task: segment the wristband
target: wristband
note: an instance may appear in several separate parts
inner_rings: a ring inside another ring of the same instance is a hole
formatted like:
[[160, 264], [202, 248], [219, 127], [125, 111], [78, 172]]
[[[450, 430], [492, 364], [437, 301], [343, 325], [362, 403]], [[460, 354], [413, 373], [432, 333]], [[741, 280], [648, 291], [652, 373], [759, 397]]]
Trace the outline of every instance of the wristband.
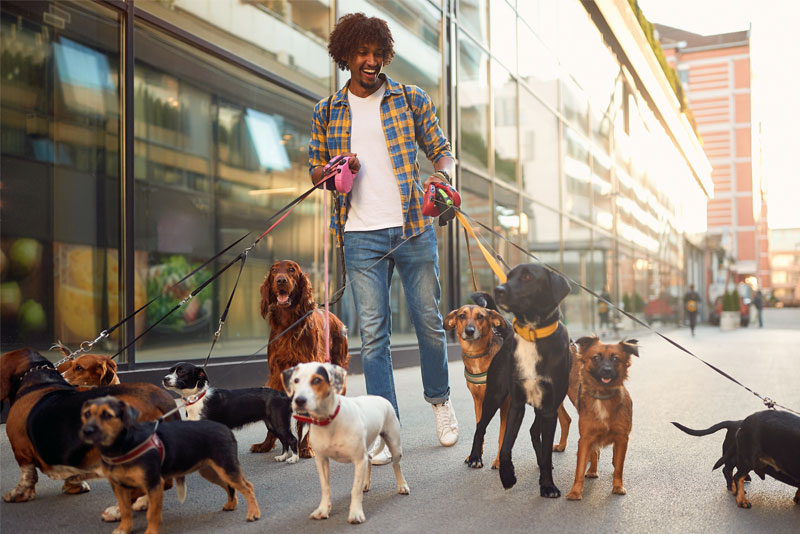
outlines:
[[452, 185], [452, 181], [449, 176], [447, 172], [443, 170], [437, 170], [432, 174], [434, 175], [438, 175], [446, 181], [447, 183]]

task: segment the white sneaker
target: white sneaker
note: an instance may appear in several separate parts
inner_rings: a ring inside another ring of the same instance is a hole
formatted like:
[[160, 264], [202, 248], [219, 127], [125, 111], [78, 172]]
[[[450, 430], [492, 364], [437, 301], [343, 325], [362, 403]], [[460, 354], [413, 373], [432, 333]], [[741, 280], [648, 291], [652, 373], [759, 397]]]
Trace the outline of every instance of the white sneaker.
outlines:
[[458, 439], [458, 423], [452, 405], [449, 400], [439, 404], [433, 404], [432, 407], [434, 412], [437, 434], [441, 445], [449, 447], [455, 444]]
[[369, 451], [370, 459], [372, 465], [385, 465], [392, 462], [392, 455], [388, 448], [380, 437], [378, 437], [371, 446]]

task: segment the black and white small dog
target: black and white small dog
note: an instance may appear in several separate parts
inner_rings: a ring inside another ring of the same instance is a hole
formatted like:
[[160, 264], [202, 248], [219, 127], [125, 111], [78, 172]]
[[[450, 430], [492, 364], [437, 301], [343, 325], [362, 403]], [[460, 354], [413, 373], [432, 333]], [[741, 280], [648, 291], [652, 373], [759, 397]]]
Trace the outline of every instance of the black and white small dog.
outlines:
[[237, 429], [249, 424], [263, 421], [268, 430], [277, 436], [283, 447], [282, 454], [275, 457], [275, 461], [293, 464], [298, 461], [297, 448], [298, 440], [291, 430], [291, 401], [285, 393], [274, 389], [264, 387], [229, 390], [212, 388], [205, 370], [190, 363], [181, 362], [170, 368], [169, 373], [163, 379], [163, 386], [167, 389], [177, 392], [184, 401], [189, 421], [206, 419], [221, 423], [232, 429]]

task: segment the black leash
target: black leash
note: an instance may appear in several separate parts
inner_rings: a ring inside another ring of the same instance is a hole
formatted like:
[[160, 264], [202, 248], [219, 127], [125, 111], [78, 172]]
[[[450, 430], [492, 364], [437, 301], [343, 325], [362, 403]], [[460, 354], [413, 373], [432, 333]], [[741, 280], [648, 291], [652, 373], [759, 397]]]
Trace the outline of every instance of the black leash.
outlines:
[[770, 409], [780, 408], [800, 416], [800, 413], [778, 403], [772, 399], [761, 395], [719, 368], [701, 358], [675, 341], [656, 330], [646, 323], [617, 306], [596, 293], [596, 292], [577, 282], [559, 270], [544, 262], [535, 255], [509, 240], [492, 228], [473, 218], [459, 208], [454, 208], [470, 219], [476, 224], [505, 241], [546, 268], [564, 277], [570, 282], [616, 310], [652, 332], [675, 347], [698, 360], [719, 374], [743, 388], [757, 397]]

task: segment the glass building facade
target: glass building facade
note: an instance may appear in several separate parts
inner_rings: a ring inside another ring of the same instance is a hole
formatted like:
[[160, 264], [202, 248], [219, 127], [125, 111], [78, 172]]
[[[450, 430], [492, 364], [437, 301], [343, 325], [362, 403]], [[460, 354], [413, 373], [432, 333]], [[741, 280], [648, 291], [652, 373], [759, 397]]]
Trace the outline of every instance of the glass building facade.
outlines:
[[[162, 322], [159, 318], [266, 229], [265, 221], [310, 186], [306, 167], [312, 105], [345, 84], [347, 73], [337, 72], [327, 53], [327, 38], [338, 15], [357, 10], [389, 21], [397, 55], [385, 71], [397, 81], [419, 85], [431, 95], [443, 128], [455, 148], [463, 210], [504, 237], [479, 230], [479, 237], [509, 265], [532, 261], [511, 242], [596, 292], [606, 289], [616, 303], [651, 320], [678, 321], [685, 286], [697, 281], [696, 237], [705, 231], [706, 197], [698, 177], [656, 106], [620, 54], [612, 31], [580, 0], [254, 0], [202, 2], [187, 0], [86, 1], [3, 1], [0, 112], [2, 119], [2, 351], [28, 345], [44, 351], [56, 340], [75, 348], [161, 294], [157, 301], [93, 348], [111, 355], [149, 329], [119, 360], [132, 366], [205, 356], [239, 271], [232, 268]], [[250, 252], [214, 356], [237, 359], [263, 354], [269, 328], [260, 315], [260, 286], [272, 261], [292, 258], [310, 275], [319, 302], [323, 300], [324, 193], [315, 191]], [[496, 280], [475, 246], [468, 249], [455, 223], [438, 229], [444, 312], [467, 302], [474, 284], [490, 291]], [[599, 330], [596, 301], [575, 287], [562, 308], [572, 335]], [[398, 277], [394, 277], [392, 318], [394, 346], [416, 343]], [[349, 327], [351, 348], [361, 344], [351, 297], [347, 291], [335, 310]], [[175, 289], [173, 283], [249, 231], [252, 235]], [[335, 259], [331, 259], [331, 291], [339, 288]], [[422, 156], [422, 174], [433, 170]]]

